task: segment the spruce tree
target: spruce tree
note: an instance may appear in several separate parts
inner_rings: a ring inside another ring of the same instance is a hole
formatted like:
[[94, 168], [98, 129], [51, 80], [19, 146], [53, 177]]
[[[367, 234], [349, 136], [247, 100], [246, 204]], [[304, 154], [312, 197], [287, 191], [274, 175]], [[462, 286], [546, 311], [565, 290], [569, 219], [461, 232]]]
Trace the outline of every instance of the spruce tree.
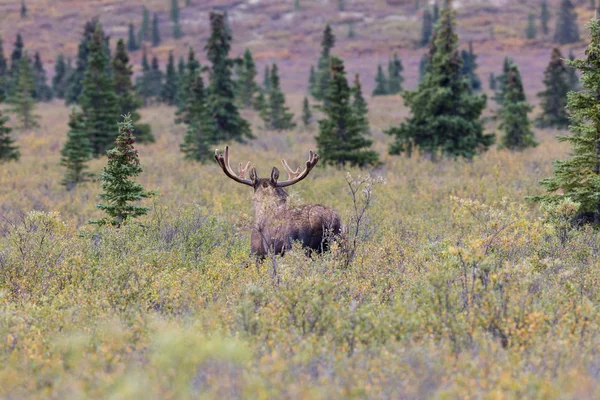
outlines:
[[535, 147], [537, 143], [534, 138], [534, 134], [531, 128], [531, 124], [528, 118], [528, 113], [532, 111], [533, 107], [527, 102], [523, 88], [521, 76], [517, 65], [513, 63], [510, 67], [506, 79], [506, 89], [503, 104], [500, 110], [499, 115], [501, 119], [501, 123], [499, 127], [504, 133], [501, 139], [501, 146], [510, 150], [522, 150], [528, 147]]
[[152, 25], [152, 43], [153, 47], [155, 47], [159, 45], [161, 41], [159, 27], [158, 14], [154, 13]]
[[497, 87], [497, 79], [494, 73], [492, 71], [489, 76], [489, 89], [493, 91], [495, 91]]
[[388, 93], [388, 81], [383, 71], [381, 64], [378, 65], [378, 66], [376, 78], [375, 77], [376, 86], [372, 93], [372, 96], [378, 96], [387, 95]]
[[542, 31], [545, 36], [549, 33], [549, 28], [548, 24], [550, 19], [550, 14], [548, 8], [547, 0], [542, 0], [540, 18]]
[[24, 43], [20, 32], [16, 37], [16, 38], [11, 55], [11, 61], [8, 80], [7, 85], [9, 95], [12, 95], [18, 83], [19, 78], [18, 74], [20, 69], [21, 64], [20, 62], [23, 56], [24, 52]]
[[267, 104], [264, 90], [259, 90], [258, 95], [257, 95], [253, 105], [254, 110], [255, 110], [259, 112], [259, 116], [265, 121], [267, 118], [266, 114], [267, 110]]
[[366, 134], [370, 134], [370, 126], [368, 118], [368, 106], [366, 101], [363, 96], [362, 92], [362, 88], [360, 80], [359, 74], [355, 74], [354, 84], [352, 88], [352, 108], [355, 114], [356, 120], [357, 118], [357, 123], [361, 128], [360, 132]]
[[379, 154], [369, 148], [373, 142], [364, 137], [363, 127], [350, 102], [351, 90], [346, 79], [344, 67], [342, 60], [336, 57], [331, 57], [331, 83], [327, 91], [323, 111], [326, 119], [319, 120], [319, 133], [316, 139], [319, 153], [323, 158], [324, 164], [335, 165], [343, 165], [347, 163], [353, 166], [364, 167], [368, 165], [379, 165]]
[[256, 66], [250, 49], [246, 49], [243, 56], [242, 61], [238, 70], [237, 92], [240, 104], [245, 108], [249, 108], [253, 106], [255, 96], [258, 90], [258, 86], [255, 81], [257, 74]]
[[315, 69], [313, 65], [311, 65], [309, 73], [308, 89], [309, 93], [313, 93], [316, 89], [316, 74]]
[[432, 15], [434, 27], [435, 27], [435, 24], [437, 24], [439, 20], [440, 15], [439, 6], [437, 0], [434, 2]]
[[208, 110], [206, 102], [206, 95], [202, 76], [198, 74], [195, 77], [191, 87], [186, 108], [189, 122], [183, 142], [180, 146], [181, 151], [185, 154], [184, 158], [187, 160], [205, 162], [212, 159], [212, 146], [218, 143], [214, 135], [215, 130], [212, 125], [213, 121], [208, 114]]
[[479, 77], [476, 72], [477, 66], [477, 57], [474, 53], [472, 41], [469, 41], [469, 46], [468, 51], [463, 49], [461, 53], [462, 61], [462, 66], [461, 73], [468, 81], [472, 90], [477, 91], [481, 90], [481, 81]]
[[142, 69], [142, 74], [136, 78], [136, 82], [135, 86], [137, 95], [142, 99], [142, 105], [147, 106], [150, 98], [152, 97], [152, 93], [151, 72], [150, 65], [148, 61], [148, 56], [146, 47], [144, 46], [142, 50], [142, 59], [141, 63]]
[[199, 74], [201, 70], [201, 66], [195, 57], [195, 53], [192, 47], [189, 47], [188, 56], [184, 71], [179, 73], [179, 79], [177, 99], [177, 105], [178, 109], [176, 112], [176, 116], [175, 123], [184, 123], [188, 124], [189, 120], [182, 114], [188, 103], [188, 97], [190, 92], [190, 88], [195, 80], [197, 74]]
[[97, 208], [105, 212], [107, 217], [89, 222], [100, 226], [107, 225], [118, 227], [132, 219], [146, 214], [149, 209], [134, 204], [142, 199], [152, 197], [155, 193], [151, 191], [147, 191], [139, 184], [132, 180], [143, 171], [140, 165], [138, 153], [134, 148], [135, 139], [133, 130], [134, 130], [130, 117], [126, 114], [123, 121], [118, 124], [119, 133], [116, 139], [114, 148], [108, 151], [108, 161], [100, 177], [103, 193], [100, 194], [100, 198], [104, 203], [97, 204]]
[[536, 19], [535, 15], [531, 12], [528, 16], [528, 22], [525, 34], [527, 39], [535, 39], [537, 35], [537, 28], [535, 19]]
[[210, 12], [211, 35], [205, 48], [207, 52], [207, 58], [212, 64], [209, 76], [209, 81], [207, 101], [209, 112], [214, 121], [215, 136], [216, 140], [232, 140], [241, 141], [245, 138], [253, 138], [249, 123], [241, 117], [235, 104], [235, 89], [231, 70], [233, 62], [228, 57], [232, 38], [228, 32], [223, 13]]
[[312, 120], [312, 114], [309, 101], [307, 97], [304, 97], [303, 103], [302, 116], [302, 121], [304, 126], [307, 127], [311, 124]]
[[493, 100], [500, 106], [502, 106], [503, 101], [506, 90], [508, 71], [509, 73], [510, 66], [513, 62], [507, 57], [505, 57], [503, 62], [503, 66], [502, 73], [496, 77], [498, 84], [498, 89], [494, 95]]
[[411, 108], [412, 116], [398, 127], [391, 128], [386, 133], [396, 138], [390, 149], [390, 154], [411, 153], [413, 149], [418, 149], [431, 157], [434, 161], [439, 154], [453, 158], [462, 157], [469, 159], [479, 152], [487, 149], [494, 141], [494, 135], [484, 134], [481, 114], [486, 104], [486, 97], [472, 94], [469, 84], [461, 75], [462, 62], [458, 52], [458, 38], [454, 30], [455, 12], [447, 7], [443, 10], [434, 34], [434, 38], [430, 51], [430, 64], [423, 80], [416, 91], [405, 91], [403, 96], [407, 105]]
[[423, 19], [422, 24], [421, 35], [419, 43], [421, 47], [428, 47], [433, 31], [433, 16], [430, 10], [426, 9], [423, 14]]
[[133, 123], [137, 141], [141, 143], [148, 142], [154, 142], [154, 138], [151, 132], [151, 127], [147, 124], [139, 124], [141, 117], [137, 109], [142, 105], [135, 93], [131, 79], [133, 74], [128, 53], [127, 53], [123, 39], [119, 39], [116, 49], [115, 55], [112, 61], [112, 67], [114, 79], [114, 86], [119, 105], [119, 115], [125, 115], [129, 114]]
[[21, 129], [26, 130], [39, 126], [37, 122], [38, 117], [34, 114], [35, 104], [36, 102], [33, 96], [35, 88], [34, 73], [27, 52], [24, 52], [19, 62], [17, 75], [18, 79], [15, 87], [9, 101], [13, 106], [10, 111], [16, 114], [19, 121]]
[[7, 95], [7, 87], [9, 75], [8, 65], [7, 60], [4, 54], [3, 44], [3, 40], [0, 35], [0, 102], [4, 101]]
[[335, 37], [329, 24], [327, 24], [324, 31], [321, 43], [322, 51], [319, 59], [314, 89], [311, 93], [316, 100], [324, 100], [326, 96], [325, 97], [331, 76], [330, 73], [329, 62], [331, 51], [335, 44]]
[[285, 96], [280, 87], [280, 81], [277, 64], [273, 64], [271, 69], [270, 78], [270, 89], [268, 93], [268, 100], [267, 104], [268, 110], [266, 114], [267, 116], [265, 123], [267, 129], [280, 130], [286, 130], [295, 128], [295, 124], [292, 120], [293, 118], [293, 114], [289, 112], [289, 108], [285, 105]]
[[160, 98], [162, 92], [164, 75], [160, 68], [157, 56], [153, 56], [151, 64], [150, 77], [149, 83], [150, 85], [150, 93], [153, 98]]
[[552, 127], [559, 129], [563, 129], [569, 127], [569, 117], [566, 109], [567, 101], [567, 94], [570, 89], [568, 81], [568, 72], [559, 48], [557, 47], [553, 49], [550, 62], [547, 67], [544, 74], [544, 82], [546, 89], [538, 94], [542, 111], [536, 121], [536, 125], [542, 128]]
[[138, 43], [141, 48], [143, 43], [143, 42], [150, 39], [150, 13], [148, 9], [143, 5], [142, 14], [142, 21], [138, 35]]
[[180, 24], [179, 19], [180, 15], [179, 4], [179, 0], [171, 0], [171, 17], [173, 33], [173, 38], [178, 39], [182, 37], [183, 35]]
[[83, 115], [74, 108], [72, 108], [68, 123], [69, 129], [67, 135], [67, 139], [61, 151], [61, 160], [60, 165], [66, 167], [66, 171], [63, 180], [60, 182], [69, 190], [88, 179], [92, 175], [85, 172], [88, 168], [87, 163], [92, 159], [92, 148], [84, 124]]
[[388, 66], [388, 94], [399, 94], [402, 90], [402, 86], [404, 79], [402, 76], [403, 68], [402, 62], [398, 57], [397, 53], [394, 53], [393, 59], [389, 61]]
[[25, 3], [25, 0], [21, 0], [20, 15], [21, 19], [26, 19], [28, 10]]
[[263, 88], [265, 92], [268, 92], [270, 88], [270, 69], [269, 65], [266, 65], [264, 69], [263, 76]]
[[52, 89], [47, 83], [46, 71], [45, 71], [39, 52], [36, 52], [34, 56], [33, 72], [34, 74], [34, 89], [33, 96], [36, 100], [44, 102], [51, 100], [53, 96]]
[[165, 82], [162, 88], [161, 98], [163, 102], [169, 105], [175, 105], [178, 86], [178, 81], [177, 73], [175, 67], [173, 51], [169, 51], [169, 57], [167, 67], [166, 66]]
[[131, 52], [136, 51], [140, 48], [135, 36], [135, 28], [133, 23], [129, 24], [128, 32], [127, 49]]
[[554, 42], [560, 44], [565, 44], [577, 42], [580, 40], [579, 31], [577, 20], [577, 15], [575, 11], [575, 7], [571, 1], [572, 0], [562, 0], [558, 13], [557, 18], [555, 31]]
[[11, 161], [19, 161], [20, 155], [19, 146], [14, 145], [14, 140], [10, 136], [12, 129], [6, 126], [9, 119], [8, 117], [2, 115], [2, 113], [0, 110], [0, 164]]
[[421, 58], [419, 64], [419, 84], [423, 81], [426, 74], [429, 68], [430, 64], [430, 60], [428, 54], [424, 54]]
[[578, 204], [579, 217], [588, 216], [587, 221], [593, 222], [596, 227], [600, 227], [600, 117], [597, 106], [600, 95], [600, 58], [596, 55], [600, 54], [600, 25], [598, 19], [593, 19], [589, 25], [591, 39], [586, 51], [586, 58], [567, 62], [582, 72], [583, 91], [569, 93], [567, 103], [571, 116], [570, 135], [559, 136], [557, 140], [571, 144], [572, 148], [572, 158], [554, 162], [554, 175], [541, 181], [541, 185], [547, 190], [546, 194], [534, 197], [530, 199], [547, 204], [553, 204], [568, 199]]
[[114, 128], [115, 122], [118, 118], [120, 110], [119, 100], [116, 94], [114, 81], [108, 69], [109, 59], [104, 48], [104, 38], [102, 29], [98, 23], [89, 43], [89, 56], [83, 82], [83, 90], [79, 101], [83, 114], [85, 128], [91, 143], [93, 155], [97, 157], [105, 154], [106, 150], [111, 146], [115, 138]]
[[[578, 74], [577, 69], [571, 66], [571, 63], [567, 63], [567, 79], [570, 91], [576, 91], [580, 90], [581, 86]], [[574, 61], [575, 57], [571, 49], [569, 55], [569, 61]]]

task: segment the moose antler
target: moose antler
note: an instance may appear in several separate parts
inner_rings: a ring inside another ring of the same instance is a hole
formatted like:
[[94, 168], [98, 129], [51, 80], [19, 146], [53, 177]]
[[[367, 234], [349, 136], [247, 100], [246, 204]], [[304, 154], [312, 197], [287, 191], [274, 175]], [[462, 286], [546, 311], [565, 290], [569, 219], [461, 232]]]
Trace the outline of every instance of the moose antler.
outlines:
[[250, 161], [246, 164], [246, 168], [242, 168], [242, 163], [239, 164], [239, 176], [234, 173], [231, 168], [229, 161], [229, 147], [225, 146], [224, 154], [219, 154], [218, 150], [215, 151], [215, 158], [217, 162], [222, 169], [226, 176], [239, 183], [245, 184], [246, 185], [253, 186], [253, 182], [249, 179], [245, 179], [245, 175], [250, 165]]
[[283, 187], [290, 186], [297, 183], [305, 178], [317, 163], [319, 160], [319, 156], [311, 150], [309, 154], [308, 160], [306, 162], [306, 166], [304, 170], [300, 172], [300, 166], [295, 171], [290, 168], [286, 160], [281, 160], [284, 168], [289, 175], [289, 179], [285, 181], [281, 181], [277, 183], [277, 187]]

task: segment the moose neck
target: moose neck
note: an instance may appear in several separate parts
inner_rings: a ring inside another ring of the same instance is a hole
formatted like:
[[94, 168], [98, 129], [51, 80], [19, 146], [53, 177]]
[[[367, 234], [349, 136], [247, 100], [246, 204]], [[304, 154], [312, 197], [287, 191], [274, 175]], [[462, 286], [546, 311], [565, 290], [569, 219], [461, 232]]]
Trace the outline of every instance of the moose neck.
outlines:
[[278, 214], [283, 210], [288, 208], [287, 199], [288, 195], [283, 188], [269, 186], [265, 188], [258, 188], [255, 192], [253, 196], [254, 213], [255, 221], [260, 224], [263, 221], [267, 221]]

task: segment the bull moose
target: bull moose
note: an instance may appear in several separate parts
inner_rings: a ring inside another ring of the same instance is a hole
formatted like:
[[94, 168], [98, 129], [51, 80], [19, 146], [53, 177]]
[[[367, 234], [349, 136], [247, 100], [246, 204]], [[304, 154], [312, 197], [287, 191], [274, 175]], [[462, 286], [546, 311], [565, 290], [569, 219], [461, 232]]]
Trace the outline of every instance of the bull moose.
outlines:
[[283, 188], [296, 184], [306, 178], [319, 160], [319, 155], [310, 151], [304, 170], [300, 172], [300, 166], [295, 172], [291, 169], [286, 161], [282, 159], [282, 164], [289, 176], [288, 180], [279, 181], [279, 170], [273, 166], [270, 178], [259, 178], [254, 166], [249, 172], [249, 180], [245, 177], [251, 164], [249, 161], [244, 168], [240, 162], [237, 176], [233, 171], [229, 162], [229, 147], [226, 146], [223, 154], [215, 151], [215, 159], [227, 177], [239, 183], [253, 187], [254, 224], [251, 236], [251, 252], [261, 258], [270, 253], [283, 255], [286, 251], [290, 249], [294, 241], [299, 241], [309, 254], [314, 251], [319, 253], [328, 249], [330, 241], [341, 234], [341, 220], [339, 216], [333, 209], [317, 204], [304, 205], [293, 208], [289, 203], [288, 194]]

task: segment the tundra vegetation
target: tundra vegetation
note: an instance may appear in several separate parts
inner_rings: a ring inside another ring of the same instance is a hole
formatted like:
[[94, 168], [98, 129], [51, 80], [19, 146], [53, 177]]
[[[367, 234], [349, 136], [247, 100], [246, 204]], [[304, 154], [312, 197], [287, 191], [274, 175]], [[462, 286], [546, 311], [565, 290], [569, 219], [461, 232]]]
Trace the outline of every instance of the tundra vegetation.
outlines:
[[[103, 154], [93, 158], [94, 145], [113, 146], [119, 118], [93, 114], [92, 102], [104, 103], [103, 82], [118, 81], [123, 89], [106, 115], [127, 107], [131, 87], [128, 64], [122, 56], [119, 77], [105, 73], [109, 62], [105, 35], [94, 23], [86, 26], [73, 68], [64, 58], [59, 64], [68, 74], [54, 81], [67, 102], [80, 108], [73, 112], [58, 101], [35, 103], [36, 126], [23, 130], [19, 117], [1, 118], [0, 227], [0, 398], [376, 398], [512, 398], [575, 399], [600, 397], [600, 293], [600, 271], [598, 219], [598, 119], [597, 112], [600, 30], [594, 22], [590, 51], [566, 67], [569, 86], [579, 85], [575, 68], [582, 72], [582, 91], [568, 96], [569, 114], [575, 118], [570, 135], [530, 124], [525, 98], [536, 102], [530, 66], [507, 61], [504, 75], [496, 65], [499, 102], [484, 110], [484, 92], [475, 96], [461, 69], [461, 51], [451, 29], [453, 15], [442, 11], [437, 24], [453, 35], [431, 35], [435, 52], [423, 59], [423, 82], [416, 91], [416, 64], [399, 53], [411, 78], [402, 82], [407, 105], [398, 95], [363, 98], [362, 93], [371, 93], [373, 78], [341, 62], [338, 51], [348, 43], [336, 42], [330, 28], [312, 79], [317, 96], [306, 97], [306, 91], [285, 91], [285, 106], [296, 116], [290, 129], [266, 130], [259, 112], [245, 108], [238, 112], [234, 55], [208, 46], [210, 60], [191, 51], [177, 66], [177, 90], [154, 91], [143, 108], [133, 107], [109, 162]], [[254, 221], [251, 189], [228, 181], [215, 161], [202, 164], [207, 150], [228, 131], [211, 118], [195, 119], [200, 115], [222, 109], [236, 131], [231, 138], [236, 160], [252, 160], [261, 172], [285, 158], [293, 166], [304, 164], [307, 150], [316, 147], [318, 134], [329, 140], [341, 131], [330, 121], [341, 115], [356, 147], [378, 167], [370, 169], [321, 163], [304, 182], [288, 189], [290, 207], [320, 202], [337, 211], [345, 225], [351, 257], [340, 257], [336, 243], [330, 251], [308, 257], [298, 242], [282, 257], [276, 254], [257, 264], [250, 251]], [[406, 124], [432, 123], [437, 108], [440, 120], [472, 126], [474, 147], [463, 148], [446, 136], [446, 147], [424, 141], [424, 129], [416, 137]], [[511, 152], [491, 143], [490, 132], [500, 132], [510, 109], [519, 128], [510, 135], [538, 145]], [[42, 82], [18, 76], [24, 50], [17, 40], [6, 78], [6, 98], [18, 95], [18, 82]], [[110, 198], [100, 193], [130, 200], [137, 194], [135, 214], [116, 215], [100, 227], [87, 221], [105, 218]], [[133, 144], [134, 112], [151, 128], [156, 142]], [[438, 89], [445, 76], [467, 114], [454, 116], [447, 93]], [[142, 46], [151, 44], [150, 10], [146, 9], [137, 40]], [[231, 43], [225, 18], [212, 19], [218, 34], [211, 43]], [[414, 143], [412, 154], [389, 155], [389, 146]], [[267, 104], [272, 71], [254, 97]], [[193, 36], [183, 8], [180, 22], [185, 41]], [[27, 21], [34, 21], [41, 6], [29, 0]], [[558, 1], [550, 1], [552, 28], [558, 18]], [[314, 2], [298, 0], [298, 12], [309, 12]], [[477, 60], [482, 73], [490, 73], [486, 55]], [[104, 169], [104, 187], [86, 174], [97, 174]], [[146, 83], [158, 71], [147, 60]], [[219, 76], [201, 68], [199, 61], [220, 70]], [[182, 45], [174, 53], [172, 63], [189, 49]], [[287, 65], [280, 61], [279, 77], [285, 82]], [[323, 74], [333, 61], [338, 74]], [[527, 195], [543, 202], [542, 208], [525, 199]], [[118, 192], [126, 180], [131, 196]], [[438, 18], [437, 7], [431, 11], [432, 24]], [[164, 42], [173, 40], [163, 26]], [[550, 57], [539, 65], [539, 78]], [[157, 104], [163, 95], [172, 105]], [[296, 123], [304, 113], [308, 124]], [[516, 71], [524, 74], [519, 86]], [[356, 2], [345, 2], [346, 11]]]

